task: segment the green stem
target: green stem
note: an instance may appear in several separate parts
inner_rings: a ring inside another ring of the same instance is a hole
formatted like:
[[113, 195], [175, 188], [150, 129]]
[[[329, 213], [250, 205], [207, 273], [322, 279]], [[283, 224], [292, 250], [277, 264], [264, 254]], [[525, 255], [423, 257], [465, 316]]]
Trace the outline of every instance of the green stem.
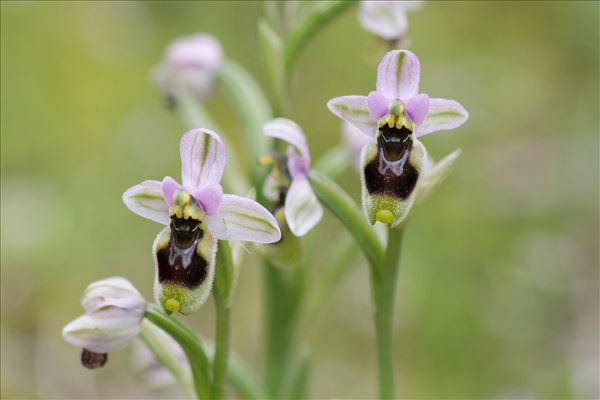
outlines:
[[356, 3], [354, 1], [340, 0], [328, 1], [314, 3], [314, 8], [303, 20], [296, 23], [288, 33], [285, 39], [284, 61], [285, 71], [289, 74], [292, 70], [295, 62], [301, 51], [314, 35], [321, 29], [327, 26], [328, 22]]
[[230, 339], [230, 317], [229, 298], [232, 294], [231, 292], [233, 277], [233, 266], [230, 247], [228, 242], [219, 240], [218, 245], [215, 285], [213, 289], [213, 294], [216, 310], [215, 354], [213, 364], [213, 374], [212, 397], [215, 399], [221, 399], [225, 397], [224, 385], [227, 377]]
[[190, 364], [195, 390], [199, 399], [207, 399], [211, 398], [210, 383], [209, 361], [197, 337], [187, 329], [182, 327], [180, 323], [176, 322], [176, 318], [166, 315], [157, 305], [149, 304], [145, 313], [145, 317], [167, 333], [177, 341], [184, 351]]
[[401, 245], [404, 228], [401, 226], [397, 228], [389, 230], [388, 245], [386, 250], [385, 257], [381, 272], [381, 277], [378, 287], [378, 294], [376, 298], [375, 311], [375, 323], [377, 338], [377, 348], [379, 375], [379, 391], [380, 399], [390, 399], [394, 398], [394, 374], [393, 351], [393, 312], [397, 279], [401, 250]]
[[[371, 272], [372, 279], [376, 284], [379, 282], [380, 270], [384, 257], [383, 248], [379, 240], [350, 196], [338, 185], [333, 181], [317, 171], [312, 170], [309, 175], [311, 186], [322, 204], [330, 210], [348, 230], [362, 250], [369, 263]], [[377, 294], [377, 286], [374, 286], [375, 292]]]
[[214, 399], [221, 399], [225, 398], [224, 384], [225, 384], [228, 367], [227, 367], [229, 355], [229, 341], [230, 331], [229, 327], [230, 315], [230, 309], [220, 302], [215, 300], [217, 302], [216, 309], [217, 314], [216, 319], [216, 341], [215, 356], [213, 366], [213, 379], [212, 394]]
[[286, 278], [284, 270], [273, 265], [269, 262], [265, 261], [263, 267], [264, 272], [265, 288], [266, 330], [265, 344], [266, 348], [266, 383], [270, 397], [275, 398], [279, 397], [287, 374], [288, 361], [291, 343], [291, 328], [289, 308], [289, 283]]

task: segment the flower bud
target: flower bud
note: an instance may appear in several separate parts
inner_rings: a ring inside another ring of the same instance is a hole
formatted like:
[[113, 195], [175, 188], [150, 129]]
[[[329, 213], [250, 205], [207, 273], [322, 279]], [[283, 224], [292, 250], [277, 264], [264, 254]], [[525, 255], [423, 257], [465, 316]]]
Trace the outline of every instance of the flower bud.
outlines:
[[197, 98], [201, 99], [210, 93], [214, 85], [215, 75], [223, 62], [223, 50], [218, 40], [209, 34], [196, 34], [181, 38], [175, 41], [167, 48], [164, 60], [157, 68], [154, 74], [155, 81], [166, 96], [172, 97], [176, 91], [183, 89], [188, 91]]
[[139, 334], [145, 308], [145, 301], [141, 295], [129, 281], [120, 277], [114, 277], [92, 283], [87, 287], [82, 298], [81, 303], [85, 310], [85, 314], [72, 321], [63, 328], [63, 338], [75, 346], [83, 348], [82, 359], [83, 365], [89, 368], [96, 368], [102, 366], [106, 361], [106, 353], [123, 347]]

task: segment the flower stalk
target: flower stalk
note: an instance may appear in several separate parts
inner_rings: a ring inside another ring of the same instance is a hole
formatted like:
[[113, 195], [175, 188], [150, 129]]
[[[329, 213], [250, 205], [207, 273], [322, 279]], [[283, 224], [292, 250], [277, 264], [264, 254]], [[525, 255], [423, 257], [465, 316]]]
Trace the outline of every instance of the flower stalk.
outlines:
[[227, 375], [230, 343], [230, 300], [233, 277], [233, 265], [230, 247], [228, 241], [219, 241], [218, 245], [217, 260], [217, 268], [213, 293], [216, 310], [216, 333], [215, 354], [213, 364], [212, 398], [217, 399], [221, 399], [225, 398], [225, 392], [224, 387]]
[[198, 398], [205, 399], [211, 398], [210, 371], [210, 365], [209, 360], [199, 340], [193, 332], [183, 324], [173, 317], [167, 315], [161, 310], [159, 306], [150, 304], [146, 309], [144, 316], [175, 339], [184, 351], [189, 361], [192, 373], [194, 388]]
[[377, 337], [377, 348], [379, 375], [379, 395], [380, 399], [393, 399], [395, 391], [394, 388], [394, 364], [393, 341], [393, 316], [394, 304], [398, 273], [400, 262], [401, 248], [401, 244], [404, 231], [403, 225], [389, 230], [388, 243], [381, 271], [381, 279], [377, 282], [372, 282], [374, 291], [378, 288], [375, 305], [375, 325]]

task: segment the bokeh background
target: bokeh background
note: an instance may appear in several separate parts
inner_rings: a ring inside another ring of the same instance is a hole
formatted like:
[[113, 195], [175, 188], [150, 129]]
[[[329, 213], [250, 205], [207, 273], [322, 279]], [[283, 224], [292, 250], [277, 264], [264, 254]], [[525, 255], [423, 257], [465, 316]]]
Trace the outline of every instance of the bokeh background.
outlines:
[[[406, 236], [396, 307], [395, 333], [398, 396], [405, 398], [599, 398], [598, 243], [599, 127], [598, 2], [428, 2], [422, 10], [409, 14], [408, 47], [422, 59], [422, 92], [458, 100], [471, 112], [468, 123], [454, 132], [429, 135], [423, 142], [437, 159], [457, 148], [464, 150], [453, 174], [430, 200], [416, 210]], [[153, 266], [149, 247], [160, 226], [131, 214], [120, 201], [123, 190], [142, 180], [179, 175], [178, 142], [184, 127], [168, 109], [148, 77], [171, 40], [186, 33], [211, 32], [222, 42], [228, 57], [245, 65], [266, 88], [269, 81], [260, 59], [255, 23], [264, 11], [260, 2], [1, 2], [1, 99], [2, 231], [1, 266], [1, 394], [3, 398], [143, 398], [175, 395], [149, 390], [131, 364], [131, 347], [112, 354], [108, 366], [93, 373], [79, 366], [79, 351], [61, 340], [61, 327], [81, 312], [78, 298], [89, 281], [120, 274], [130, 279], [149, 300], [152, 296]], [[376, 394], [376, 366], [367, 269], [359, 254], [356, 263], [302, 332], [299, 344], [313, 355], [310, 398], [370, 398]], [[343, 94], [365, 94], [374, 87], [375, 69], [382, 51], [373, 36], [359, 28], [356, 6], [327, 26], [303, 52], [293, 80], [291, 116], [305, 128], [315, 159], [340, 142], [340, 121], [325, 108], [327, 99]], [[250, 257], [243, 270], [233, 314], [233, 348], [261, 371], [263, 353], [261, 267]], [[240, 127], [219, 90], [205, 104], [243, 156]], [[341, 225], [328, 214], [313, 235], [318, 245], [313, 254], [327, 254], [336, 238], [345, 236]], [[210, 303], [185, 320], [206, 337], [213, 337], [213, 307]], [[350, 167], [338, 181], [358, 199], [358, 177]], [[319, 278], [324, 258], [316, 256], [307, 289]]]

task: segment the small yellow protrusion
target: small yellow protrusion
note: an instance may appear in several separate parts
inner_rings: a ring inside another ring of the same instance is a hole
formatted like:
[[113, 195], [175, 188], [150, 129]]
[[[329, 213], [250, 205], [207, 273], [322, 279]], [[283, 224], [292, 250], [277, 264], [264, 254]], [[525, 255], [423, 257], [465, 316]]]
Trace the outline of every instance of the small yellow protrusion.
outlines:
[[169, 314], [179, 311], [181, 307], [180, 303], [175, 299], [173, 298], [169, 298], [171, 299], [166, 300], [164, 304], [165, 311]]
[[271, 155], [270, 154], [267, 154], [260, 156], [258, 160], [259, 164], [264, 165], [274, 164], [276, 162], [275, 158]]
[[393, 220], [394, 216], [392, 212], [384, 209], [385, 210], [380, 210], [376, 212], [375, 219], [378, 221], [385, 224], [390, 224]]

